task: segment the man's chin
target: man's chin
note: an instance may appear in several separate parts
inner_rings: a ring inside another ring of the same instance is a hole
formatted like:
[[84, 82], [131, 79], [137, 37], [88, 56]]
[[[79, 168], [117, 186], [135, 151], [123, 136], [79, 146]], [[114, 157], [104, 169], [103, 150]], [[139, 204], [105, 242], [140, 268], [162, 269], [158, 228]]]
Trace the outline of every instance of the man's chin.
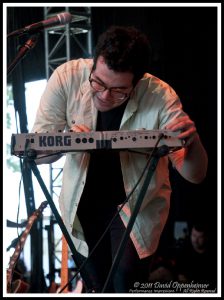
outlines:
[[106, 112], [110, 110], [112, 110], [112, 108], [107, 108], [97, 107], [99, 108], [96, 107], [98, 111], [102, 112]]
[[113, 107], [107, 105], [103, 105], [98, 102], [99, 101], [94, 101], [95, 108], [99, 111], [101, 112], [105, 112], [113, 109], [115, 107], [111, 106]]

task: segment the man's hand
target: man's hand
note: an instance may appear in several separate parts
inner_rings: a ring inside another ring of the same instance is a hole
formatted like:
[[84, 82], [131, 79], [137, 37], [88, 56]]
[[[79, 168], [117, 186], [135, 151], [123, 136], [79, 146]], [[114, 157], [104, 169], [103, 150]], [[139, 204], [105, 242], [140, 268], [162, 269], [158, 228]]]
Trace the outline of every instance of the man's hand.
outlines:
[[191, 182], [196, 184], [201, 182], [206, 177], [208, 161], [207, 154], [202, 144], [194, 123], [188, 116], [185, 116], [177, 118], [168, 125], [167, 125], [166, 129], [173, 131], [180, 131], [177, 137], [185, 141], [184, 148], [179, 151], [174, 152], [170, 154], [170, 158], [178, 171], [185, 179]]
[[175, 131], [179, 131], [181, 132], [177, 137], [185, 141], [185, 142], [184, 146], [186, 147], [190, 145], [196, 137], [198, 135], [197, 132], [195, 125], [195, 124], [188, 116], [184, 116], [182, 117], [176, 118], [175, 120], [168, 125], [166, 127], [167, 130]]
[[86, 126], [83, 124], [76, 125], [78, 124], [74, 125], [71, 127], [71, 129], [72, 131], [77, 132], [90, 132], [90, 129]]

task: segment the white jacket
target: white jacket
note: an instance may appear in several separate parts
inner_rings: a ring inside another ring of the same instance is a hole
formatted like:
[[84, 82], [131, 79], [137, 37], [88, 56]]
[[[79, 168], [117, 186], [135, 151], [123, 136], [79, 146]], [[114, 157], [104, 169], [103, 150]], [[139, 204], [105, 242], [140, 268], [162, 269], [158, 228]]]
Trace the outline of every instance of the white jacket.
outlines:
[[[93, 63], [91, 59], [80, 59], [70, 61], [58, 67], [54, 72], [49, 80], [41, 100], [32, 132], [44, 132], [70, 129], [73, 120], [77, 124], [84, 124], [94, 131], [96, 129], [97, 111], [93, 104], [90, 85], [88, 79]], [[143, 128], [148, 130], [163, 129], [173, 119], [185, 114], [179, 99], [174, 90], [166, 83], [152, 75], [147, 73], [138, 83], [133, 94], [126, 107], [120, 126], [120, 130], [132, 130]], [[133, 227], [131, 234], [131, 238], [141, 259], [154, 253], [158, 245], [160, 236], [168, 216], [171, 190], [169, 179], [168, 164], [168, 155], [160, 159]], [[88, 254], [88, 247], [84, 239], [82, 229], [76, 214], [80, 198], [84, 187], [90, 158], [88, 153], [66, 153], [66, 159], [63, 171], [63, 182], [59, 201], [62, 217], [66, 227], [78, 251], [86, 257]], [[127, 152], [120, 152], [121, 165], [125, 190], [127, 195], [131, 192], [141, 174], [146, 163], [147, 157], [139, 154]], [[139, 194], [142, 185], [142, 181], [120, 213], [122, 220], [126, 226]], [[184, 154], [180, 150], [169, 155], [174, 167]]]

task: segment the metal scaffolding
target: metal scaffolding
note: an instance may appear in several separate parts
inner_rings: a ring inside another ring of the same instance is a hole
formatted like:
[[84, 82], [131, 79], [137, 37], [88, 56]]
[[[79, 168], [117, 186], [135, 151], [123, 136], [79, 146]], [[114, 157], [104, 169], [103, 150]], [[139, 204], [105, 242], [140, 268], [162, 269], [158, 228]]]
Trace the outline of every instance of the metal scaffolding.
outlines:
[[[89, 7], [45, 7], [44, 10], [44, 18], [47, 19], [63, 12], [69, 12], [72, 16], [72, 21], [68, 24], [46, 29], [44, 33], [45, 45], [45, 55], [46, 77], [48, 80], [54, 70], [63, 63], [72, 59], [85, 58], [92, 58], [92, 42], [91, 19], [91, 8]], [[58, 247], [59, 242], [55, 240], [55, 221], [54, 216], [50, 216], [50, 225], [44, 227], [47, 231], [48, 240], [49, 270], [48, 278], [51, 282], [55, 281], [55, 272], [57, 272], [57, 268], [55, 268], [55, 263], [58, 259], [56, 254], [61, 251], [61, 247]], [[53, 200], [58, 200], [61, 187], [63, 167], [64, 162], [61, 158], [59, 161], [50, 165], [50, 193]], [[57, 201], [53, 202], [57, 204]]]
[[80, 58], [87, 58], [92, 57], [92, 42], [91, 19], [91, 7], [85, 7], [71, 8], [67, 7], [59, 9], [54, 7], [44, 7], [44, 14], [45, 20], [59, 13], [64, 12], [68, 12], [72, 15], [72, 19], [71, 23], [64, 25], [60, 25], [51, 29], [50, 28], [45, 30], [45, 52], [46, 72], [46, 76], [48, 80], [51, 74], [57, 66], [71, 59]]

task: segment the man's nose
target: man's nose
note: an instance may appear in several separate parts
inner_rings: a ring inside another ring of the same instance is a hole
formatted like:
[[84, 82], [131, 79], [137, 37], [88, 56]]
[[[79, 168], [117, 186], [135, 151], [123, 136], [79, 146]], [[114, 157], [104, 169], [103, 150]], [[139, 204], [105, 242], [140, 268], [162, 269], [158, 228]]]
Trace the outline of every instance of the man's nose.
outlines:
[[105, 91], [100, 92], [101, 98], [104, 99], [108, 99], [112, 96], [110, 96], [110, 91], [107, 89], [103, 90]]

